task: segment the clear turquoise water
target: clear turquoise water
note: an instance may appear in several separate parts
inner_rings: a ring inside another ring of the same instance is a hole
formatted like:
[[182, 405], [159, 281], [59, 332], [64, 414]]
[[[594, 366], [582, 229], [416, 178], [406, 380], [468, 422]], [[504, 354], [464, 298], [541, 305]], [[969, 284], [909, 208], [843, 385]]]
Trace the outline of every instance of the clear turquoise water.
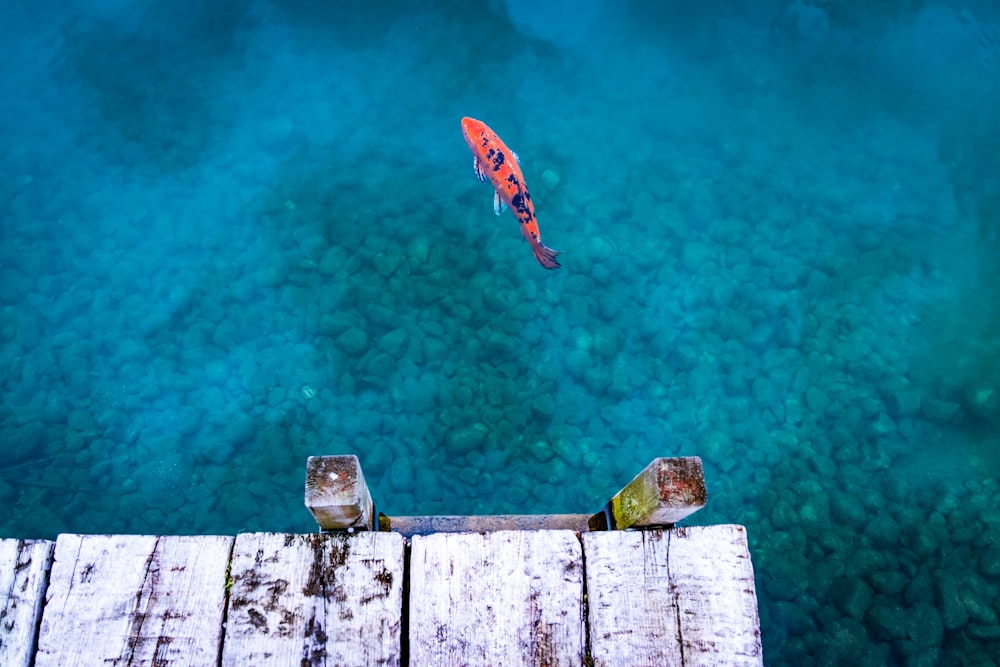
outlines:
[[[301, 498], [307, 455], [357, 453], [382, 510], [395, 513], [591, 512], [656, 455], [700, 455], [705, 464], [711, 500], [693, 523], [746, 523], [752, 543], [767, 663], [991, 665], [1000, 651], [1000, 270], [1000, 10], [985, 3], [748, 3], [570, 2], [332, 3], [299, 1], [3, 3], [0, 122], [0, 536], [51, 537], [60, 532], [217, 533], [314, 530]], [[493, 216], [490, 190], [475, 179], [458, 124], [464, 114], [483, 119], [520, 155], [546, 244], [563, 251], [563, 270], [548, 273], [534, 261], [512, 215]]]

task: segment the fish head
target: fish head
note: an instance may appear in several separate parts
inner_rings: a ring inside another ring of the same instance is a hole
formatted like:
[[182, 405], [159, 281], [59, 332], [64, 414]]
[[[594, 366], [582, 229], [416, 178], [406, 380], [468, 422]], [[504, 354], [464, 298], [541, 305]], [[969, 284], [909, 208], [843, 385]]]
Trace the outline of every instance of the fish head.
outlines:
[[484, 122], [468, 117], [463, 117], [461, 121], [462, 133], [467, 143], [474, 153], [477, 152], [478, 139], [483, 131], [488, 129]]

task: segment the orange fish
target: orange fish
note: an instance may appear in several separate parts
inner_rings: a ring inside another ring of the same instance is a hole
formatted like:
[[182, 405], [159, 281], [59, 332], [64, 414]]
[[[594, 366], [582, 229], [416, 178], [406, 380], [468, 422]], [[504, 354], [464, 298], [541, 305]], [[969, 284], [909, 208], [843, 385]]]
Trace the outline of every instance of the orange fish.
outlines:
[[560, 253], [542, 244], [531, 198], [519, 165], [519, 159], [485, 123], [465, 116], [461, 121], [463, 135], [474, 156], [474, 171], [481, 182], [488, 180], [495, 190], [494, 201], [494, 212], [499, 216], [507, 206], [514, 212], [520, 224], [523, 236], [529, 243], [538, 262], [547, 269], [555, 269], [561, 267], [555, 257]]

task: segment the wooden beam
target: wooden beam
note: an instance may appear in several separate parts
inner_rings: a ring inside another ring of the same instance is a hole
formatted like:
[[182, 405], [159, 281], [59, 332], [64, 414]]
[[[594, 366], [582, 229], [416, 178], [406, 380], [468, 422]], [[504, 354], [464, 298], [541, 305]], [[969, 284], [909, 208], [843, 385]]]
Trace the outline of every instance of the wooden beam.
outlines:
[[305, 504], [316, 520], [321, 530], [340, 531], [373, 530], [375, 526], [374, 504], [364, 478], [358, 458], [352, 455], [340, 456], [314, 456], [308, 458], [305, 491]]
[[51, 566], [54, 543], [49, 541], [2, 539], [0, 543], [0, 665], [12, 667], [27, 667], [31, 665], [36, 646], [37, 632], [43, 606], [48, 573]]
[[399, 516], [389, 517], [380, 513], [379, 518], [379, 531], [391, 531], [410, 537], [416, 535], [428, 535], [434, 533], [463, 532], [492, 532], [502, 530], [571, 530], [576, 532], [587, 531], [590, 515], [582, 514], [496, 515], [481, 515]]
[[623, 665], [708, 666], [735, 665], [757, 667], [763, 664], [753, 570], [744, 527], [735, 524], [662, 530], [596, 532], [583, 535], [588, 599], [588, 626], [594, 667]]
[[659, 526], [671, 526], [706, 505], [707, 497], [702, 463], [699, 457], [656, 458], [626, 486], [610, 500], [604, 512], [592, 516], [589, 530], [624, 529], [629, 528]]
[[368, 533], [292, 535], [269, 533], [239, 534], [232, 558], [230, 603], [221, 667], [242, 667], [246, 665], [341, 665], [346, 667], [401, 664], [401, 648], [405, 539], [401, 534]]
[[46, 603], [42, 616], [35, 667], [88, 667], [94, 665], [170, 665], [174, 667], [216, 665], [219, 659], [225, 594], [226, 572], [234, 538], [207, 536], [172, 536], [62, 535], [57, 538]]
[[583, 606], [583, 554], [578, 536], [573, 531], [502, 531], [487, 533], [447, 533], [412, 537], [410, 565], [409, 630], [410, 665], [580, 665], [585, 657]]

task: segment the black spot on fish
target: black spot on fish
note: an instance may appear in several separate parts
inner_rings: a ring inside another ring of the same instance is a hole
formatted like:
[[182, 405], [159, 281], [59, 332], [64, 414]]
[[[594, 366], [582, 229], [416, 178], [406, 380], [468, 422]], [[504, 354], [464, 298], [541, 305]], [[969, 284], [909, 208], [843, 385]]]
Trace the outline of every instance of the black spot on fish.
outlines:
[[503, 164], [505, 160], [504, 155], [501, 151], [497, 151], [495, 156], [493, 156], [493, 171], [498, 171]]

